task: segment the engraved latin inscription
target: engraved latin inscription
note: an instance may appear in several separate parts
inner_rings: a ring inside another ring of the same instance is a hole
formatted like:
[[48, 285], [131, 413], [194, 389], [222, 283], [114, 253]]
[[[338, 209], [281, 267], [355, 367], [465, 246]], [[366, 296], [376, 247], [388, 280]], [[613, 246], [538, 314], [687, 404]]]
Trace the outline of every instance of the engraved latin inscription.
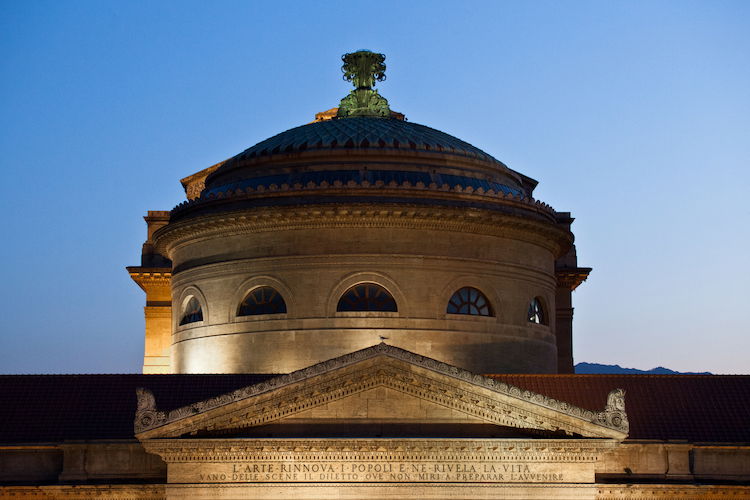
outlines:
[[565, 478], [561, 466], [552, 464], [467, 462], [442, 463], [330, 462], [268, 462], [264, 463], [242, 463], [206, 464], [197, 471], [197, 482], [205, 483], [282, 482], [494, 482], [505, 483], [564, 482]]

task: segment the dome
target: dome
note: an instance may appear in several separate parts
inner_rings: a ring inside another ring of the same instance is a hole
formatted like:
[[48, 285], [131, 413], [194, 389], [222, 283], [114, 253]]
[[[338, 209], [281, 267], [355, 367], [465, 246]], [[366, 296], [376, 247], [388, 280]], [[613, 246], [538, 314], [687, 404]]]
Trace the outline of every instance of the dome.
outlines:
[[[207, 179], [203, 197], [272, 184], [289, 186], [339, 182], [360, 184], [364, 182], [388, 184], [394, 182], [401, 184], [405, 182], [444, 185], [452, 189], [457, 185], [527, 197], [531, 191], [524, 186], [522, 177], [488, 154], [466, 142], [448, 134], [426, 126], [391, 118], [352, 117], [317, 122], [293, 128], [263, 141], [228, 160]], [[365, 168], [361, 162], [355, 166], [345, 160], [354, 156], [378, 155]], [[444, 169], [453, 166], [454, 172]], [[418, 162], [410, 161], [418, 156]], [[467, 165], [469, 160], [473, 167]]]
[[271, 155], [281, 152], [299, 152], [307, 150], [364, 148], [379, 149], [402, 149], [439, 154], [443, 152], [502, 164], [488, 154], [464, 141], [441, 131], [426, 126], [397, 119], [364, 117], [321, 121], [293, 128], [263, 141], [234, 157], [233, 162], [265, 155]]
[[[218, 164], [182, 180], [189, 198], [170, 212], [167, 222], [153, 232], [152, 248], [172, 263], [170, 286], [172, 315], [169, 341], [171, 370], [182, 373], [213, 372], [286, 373], [381, 342], [482, 373], [515, 372], [556, 372], [559, 363], [556, 331], [557, 261], [572, 248], [571, 218], [532, 198], [535, 181], [511, 169], [487, 153], [447, 133], [399, 118], [372, 86], [381, 69], [382, 55], [363, 52], [345, 55], [345, 66], [361, 72], [352, 77], [355, 89], [334, 109], [318, 114], [317, 121], [279, 133]], [[529, 305], [535, 303], [538, 313], [530, 316]], [[567, 364], [567, 351], [559, 350]]]

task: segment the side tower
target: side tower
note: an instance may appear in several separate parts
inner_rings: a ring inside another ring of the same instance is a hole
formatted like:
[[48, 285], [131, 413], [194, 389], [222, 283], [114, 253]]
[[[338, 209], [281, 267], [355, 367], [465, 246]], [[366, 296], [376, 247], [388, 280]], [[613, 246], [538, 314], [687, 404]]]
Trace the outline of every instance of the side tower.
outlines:
[[144, 219], [147, 224], [147, 239], [142, 246], [141, 265], [126, 267], [130, 275], [146, 294], [146, 304], [144, 308], [145, 324], [145, 341], [143, 373], [172, 373], [170, 362], [171, 339], [172, 329], [172, 298], [170, 281], [172, 269], [172, 263], [154, 250], [153, 235], [156, 230], [168, 224], [170, 215], [169, 211], [150, 211]]
[[[589, 271], [576, 266], [570, 214], [556, 212], [531, 196], [537, 182], [513, 170], [478, 148], [443, 132], [404, 120], [373, 87], [385, 78], [384, 56], [366, 50], [344, 55], [344, 78], [355, 85], [336, 110], [319, 114], [315, 122], [280, 133], [227, 160], [182, 180], [190, 200], [172, 209], [167, 222], [149, 233], [148, 250], [172, 265], [161, 273], [171, 272], [170, 372], [182, 373], [287, 373], [382, 342], [480, 373], [552, 373], [572, 370], [570, 276], [583, 280]], [[134, 278], [149, 293], [141, 277], [144, 268], [129, 268]], [[149, 320], [147, 307], [147, 357]]]

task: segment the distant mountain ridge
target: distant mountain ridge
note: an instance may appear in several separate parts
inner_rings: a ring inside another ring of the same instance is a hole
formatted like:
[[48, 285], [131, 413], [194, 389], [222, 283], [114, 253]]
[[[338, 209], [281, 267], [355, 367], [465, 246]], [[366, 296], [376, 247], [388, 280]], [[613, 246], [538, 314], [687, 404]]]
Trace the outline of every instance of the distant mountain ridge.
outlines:
[[643, 370], [632, 368], [624, 368], [618, 365], [610, 365], [595, 363], [582, 362], [575, 365], [575, 374], [641, 374], [678, 375], [711, 375], [711, 372], [680, 372], [662, 367], [658, 367], [647, 370]]

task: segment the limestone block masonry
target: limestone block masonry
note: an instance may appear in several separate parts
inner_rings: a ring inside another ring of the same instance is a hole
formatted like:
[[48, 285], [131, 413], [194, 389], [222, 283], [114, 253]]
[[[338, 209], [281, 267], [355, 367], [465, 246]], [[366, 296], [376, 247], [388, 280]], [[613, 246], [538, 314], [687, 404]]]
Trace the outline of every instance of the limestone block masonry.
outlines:
[[[236, 213], [193, 222], [194, 232], [171, 224], [158, 235], [160, 243], [171, 237], [164, 248], [174, 263], [172, 364], [176, 373], [227, 372], [286, 373], [375, 344], [385, 337], [389, 344], [482, 373], [517, 372], [557, 372], [557, 353], [554, 323], [556, 281], [554, 263], [559, 247], [541, 238], [545, 227], [477, 211], [470, 222], [458, 210], [434, 209], [408, 216], [404, 207], [350, 205], [318, 210], [308, 207], [304, 215], [281, 209]], [[350, 287], [362, 282], [380, 284], [396, 299], [398, 312], [336, 312], [339, 297]], [[237, 309], [244, 296], [258, 286], [271, 286], [283, 296], [288, 310], [285, 314], [237, 317]], [[492, 307], [492, 316], [453, 315], [445, 311], [452, 294], [466, 285], [484, 292]], [[179, 326], [180, 310], [189, 297], [196, 297], [203, 306], [203, 321]], [[547, 324], [532, 324], [526, 319], [530, 299], [540, 297], [549, 313]], [[266, 217], [276, 222], [270, 227], [262, 227], [257, 218], [268, 224]]]

